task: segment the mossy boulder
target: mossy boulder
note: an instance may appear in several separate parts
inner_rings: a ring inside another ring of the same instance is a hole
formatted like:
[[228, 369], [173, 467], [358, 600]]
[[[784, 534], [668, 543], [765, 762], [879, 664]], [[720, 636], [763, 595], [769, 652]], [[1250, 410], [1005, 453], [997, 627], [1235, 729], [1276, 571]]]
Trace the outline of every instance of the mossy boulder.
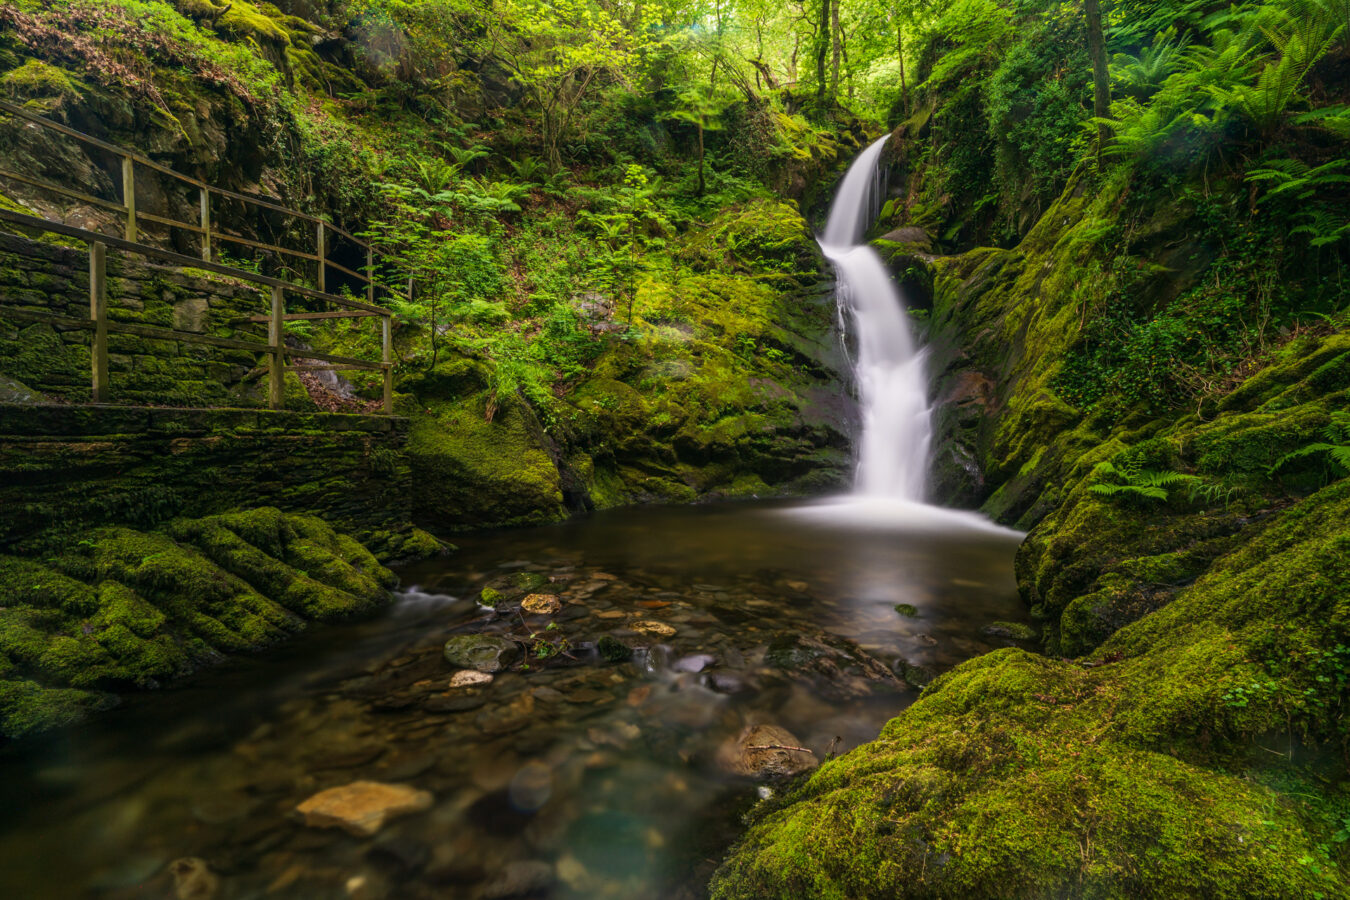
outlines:
[[112, 701], [111, 691], [150, 687], [233, 653], [260, 650], [304, 628], [307, 621], [330, 621], [372, 610], [388, 601], [394, 578], [359, 544], [316, 518], [290, 515], [266, 508], [197, 519], [174, 520], [162, 533], [113, 527], [87, 531], [44, 559], [0, 556], [0, 591], [5, 598], [0, 621], [0, 734], [10, 738], [73, 720]]
[[1121, 629], [1098, 650], [1100, 665], [1085, 667], [1008, 648], [973, 660], [937, 679], [914, 705], [888, 724], [878, 740], [824, 766], [803, 787], [780, 803], [761, 807], [746, 838], [719, 871], [712, 892], [717, 897], [1040, 897], [1345, 896], [1343, 862], [1327, 832], [1339, 794], [1315, 787], [1317, 756], [1273, 774], [1259, 748], [1290, 728], [1314, 741], [1345, 745], [1345, 732], [1325, 711], [1340, 704], [1350, 636], [1350, 538], [1339, 524], [1350, 520], [1350, 480], [1324, 489], [1286, 511], [1247, 544], [1225, 555], [1165, 608]]
[[489, 419], [487, 412], [491, 398], [485, 391], [459, 400], [430, 400], [423, 414], [414, 419], [407, 448], [417, 484], [415, 518], [430, 527], [451, 533], [489, 525], [525, 525], [559, 520], [567, 515], [559, 471], [546, 448], [544, 435], [528, 406], [516, 400], [504, 400]]

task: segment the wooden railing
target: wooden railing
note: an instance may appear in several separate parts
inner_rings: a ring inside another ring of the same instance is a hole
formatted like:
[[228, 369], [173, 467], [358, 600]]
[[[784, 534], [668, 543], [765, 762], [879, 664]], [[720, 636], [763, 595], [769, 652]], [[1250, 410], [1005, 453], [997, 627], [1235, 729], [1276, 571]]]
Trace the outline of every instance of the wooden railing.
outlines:
[[[392, 413], [391, 311], [375, 305], [377, 288], [410, 301], [410, 294], [375, 280], [377, 251], [369, 244], [321, 218], [274, 203], [207, 184], [133, 152], [32, 113], [22, 107], [0, 99], [0, 111], [118, 157], [121, 161], [121, 197], [115, 201], [86, 194], [33, 175], [11, 170], [0, 159], [0, 177], [116, 212], [124, 218], [124, 234], [121, 239], [39, 218], [0, 209], [0, 221], [81, 240], [89, 245], [91, 316], [86, 320], [29, 310], [3, 309], [6, 317], [43, 321], [93, 331], [92, 378], [94, 402], [108, 402], [107, 336], [110, 332], [271, 353], [269, 372], [269, 406], [279, 408], [282, 404], [282, 371], [373, 369], [384, 371], [384, 412]], [[248, 320], [269, 325], [268, 344], [107, 320], [105, 256], [109, 247], [178, 265], [211, 271], [271, 288], [271, 313]], [[382, 361], [377, 363], [305, 350], [293, 353], [301, 358], [318, 360], [329, 365], [284, 365], [283, 322], [360, 317], [382, 317]], [[220, 231], [213, 224], [213, 200], [218, 196], [304, 221], [312, 227], [315, 238], [314, 252], [267, 243]], [[199, 198], [197, 223], [187, 222], [138, 210], [136, 191], [137, 167], [143, 167], [197, 189]], [[220, 243], [231, 243], [315, 263], [315, 288], [259, 274], [213, 261]], [[190, 232], [200, 238], [201, 260], [141, 243], [141, 221]], [[330, 258], [330, 233], [365, 251], [364, 273], [344, 266]], [[328, 269], [345, 274], [365, 286], [366, 303], [327, 293]], [[342, 307], [345, 311], [284, 313], [286, 291]]]
[[[392, 414], [392, 312], [387, 309], [211, 261], [204, 260], [32, 216], [0, 209], [0, 222], [79, 240], [89, 245], [89, 319], [64, 316], [42, 310], [0, 307], [0, 316], [92, 331], [91, 360], [92, 401], [103, 404], [111, 400], [108, 359], [108, 334], [117, 333], [269, 354], [268, 405], [274, 409], [282, 408], [284, 371], [349, 370], [374, 370], [383, 372], [383, 412]], [[187, 268], [203, 270], [247, 281], [271, 289], [270, 315], [249, 317], [248, 321], [268, 324], [267, 343], [108, 320], [106, 257], [110, 248]], [[309, 350], [290, 350], [285, 346], [283, 330], [285, 321], [367, 317], [380, 316], [382, 325], [382, 357], [379, 363]], [[287, 292], [343, 307], [343, 311], [286, 314], [284, 307]], [[327, 364], [285, 364], [286, 355]]]

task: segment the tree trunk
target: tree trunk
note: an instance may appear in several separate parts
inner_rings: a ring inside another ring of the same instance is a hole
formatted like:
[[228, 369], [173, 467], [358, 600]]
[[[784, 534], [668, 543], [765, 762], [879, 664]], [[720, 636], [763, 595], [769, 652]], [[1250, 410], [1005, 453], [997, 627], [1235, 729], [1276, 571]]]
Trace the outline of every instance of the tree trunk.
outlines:
[[701, 197], [705, 192], [705, 167], [704, 127], [701, 121], [698, 125], [698, 147], [699, 153], [698, 176], [698, 189], [697, 194]]
[[832, 100], [838, 96], [838, 91], [842, 45], [839, 17], [839, 0], [828, 0], [830, 8], [832, 56], [830, 94]]
[[820, 0], [820, 13], [815, 38], [813, 51], [815, 58], [816, 77], [817, 81], [816, 92], [816, 105], [822, 112], [825, 108], [826, 78], [826, 62], [830, 47], [831, 29], [831, 18], [832, 0]]
[[897, 19], [896, 32], [897, 57], [899, 62], [899, 71], [902, 93], [902, 111], [907, 117], [909, 109], [907, 86], [904, 59], [904, 38], [902, 25]]
[[[1094, 98], [1093, 102], [1094, 116], [1101, 119], [1110, 115], [1110, 87], [1103, 29], [1099, 0], [1085, 0], [1084, 7], [1087, 23], [1087, 42], [1093, 70]], [[1101, 170], [1102, 154], [1105, 146], [1111, 139], [1111, 129], [1104, 123], [1098, 123], [1096, 152], [1098, 169]]]

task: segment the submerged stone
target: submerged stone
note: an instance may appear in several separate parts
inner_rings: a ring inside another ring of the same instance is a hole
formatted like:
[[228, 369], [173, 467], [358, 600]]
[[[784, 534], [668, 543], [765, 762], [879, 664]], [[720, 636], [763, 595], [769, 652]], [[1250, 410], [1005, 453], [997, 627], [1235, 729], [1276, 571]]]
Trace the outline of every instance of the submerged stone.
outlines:
[[608, 662], [626, 662], [633, 657], [633, 649], [621, 640], [611, 635], [603, 635], [596, 644], [600, 655]]
[[1008, 638], [1016, 640], [1034, 640], [1036, 636], [1036, 630], [1028, 625], [1022, 623], [1008, 622], [996, 622], [981, 628], [981, 633], [988, 637], [1003, 638]]
[[813, 752], [803, 747], [795, 736], [779, 726], [763, 724], [749, 726], [742, 730], [739, 735], [724, 742], [717, 752], [717, 762], [720, 768], [731, 774], [758, 779], [771, 779], [789, 777], [815, 768], [819, 763]]
[[551, 615], [561, 611], [561, 603], [555, 595], [547, 594], [530, 594], [523, 599], [521, 606], [525, 612], [538, 615]]
[[492, 683], [494, 675], [474, 669], [465, 669], [454, 673], [449, 682], [449, 687], [453, 689], [485, 685]]
[[389, 820], [395, 817], [428, 809], [432, 805], [433, 797], [429, 792], [406, 786], [369, 781], [359, 781], [321, 791], [300, 804], [296, 810], [304, 816], [306, 825], [313, 827], [339, 827], [359, 837], [371, 837]]
[[501, 671], [516, 661], [521, 653], [519, 646], [514, 642], [504, 638], [488, 635], [458, 635], [448, 640], [444, 645], [443, 654], [447, 663], [462, 669], [471, 669], [486, 673], [495, 673]]

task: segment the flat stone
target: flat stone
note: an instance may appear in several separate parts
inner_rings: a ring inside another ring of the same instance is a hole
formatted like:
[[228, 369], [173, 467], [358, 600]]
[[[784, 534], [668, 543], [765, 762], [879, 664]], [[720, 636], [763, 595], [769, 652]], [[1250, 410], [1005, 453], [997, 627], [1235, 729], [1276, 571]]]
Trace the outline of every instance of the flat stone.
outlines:
[[550, 615], [555, 614], [561, 610], [561, 603], [555, 595], [549, 594], [530, 594], [524, 598], [521, 604], [523, 610], [528, 613], [542, 615]]
[[321, 791], [299, 805], [296, 810], [304, 816], [306, 825], [313, 827], [339, 827], [359, 837], [371, 837], [389, 820], [398, 816], [428, 810], [434, 799], [429, 792], [402, 785], [368, 781], [358, 781]]
[[676, 629], [672, 626], [659, 622], [648, 620], [639, 620], [631, 623], [627, 626], [634, 631], [644, 634], [661, 637], [669, 637], [676, 634]]
[[492, 674], [474, 669], [465, 669], [454, 673], [449, 682], [449, 688], [454, 689], [491, 684], [495, 678]]

